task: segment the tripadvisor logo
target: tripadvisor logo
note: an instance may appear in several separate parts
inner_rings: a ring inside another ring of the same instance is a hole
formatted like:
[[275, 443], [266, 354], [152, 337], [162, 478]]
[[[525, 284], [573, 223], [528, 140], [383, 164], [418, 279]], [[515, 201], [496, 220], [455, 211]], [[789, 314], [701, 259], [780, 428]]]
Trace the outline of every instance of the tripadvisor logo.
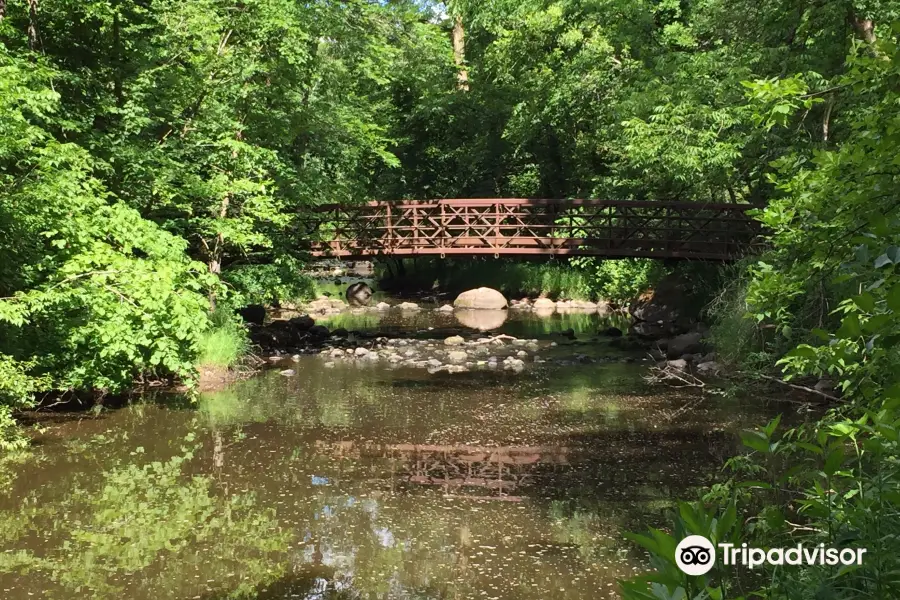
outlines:
[[705, 574], [711, 570], [715, 563], [715, 549], [713, 545], [707, 538], [697, 535], [692, 535], [683, 539], [676, 548], [675, 555], [675, 559], [678, 567], [685, 573], [689, 575], [701, 575]]
[[[768, 550], [750, 547], [745, 542], [738, 547], [730, 543], [719, 543], [718, 547], [722, 553], [722, 564], [730, 566], [741, 565], [753, 569], [764, 564], [775, 565], [861, 565], [863, 556], [868, 549], [856, 548], [826, 548], [824, 544], [810, 547], [802, 544], [788, 548], [772, 548]], [[677, 566], [687, 575], [703, 575], [710, 571], [716, 562], [716, 550], [712, 543], [704, 536], [692, 535], [683, 539], [676, 547], [675, 558]]]

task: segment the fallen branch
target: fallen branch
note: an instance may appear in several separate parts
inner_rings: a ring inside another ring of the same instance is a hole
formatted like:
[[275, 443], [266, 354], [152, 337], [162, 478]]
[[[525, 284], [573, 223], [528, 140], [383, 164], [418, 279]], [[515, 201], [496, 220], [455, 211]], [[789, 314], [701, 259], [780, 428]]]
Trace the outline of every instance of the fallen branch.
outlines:
[[504, 334], [501, 334], [496, 336], [484, 339], [479, 341], [471, 342], [470, 345], [477, 345], [488, 344], [498, 340], [513, 340], [517, 339], [517, 337]]
[[654, 366], [649, 369], [650, 374], [643, 376], [644, 380], [652, 384], [656, 384], [663, 383], [671, 387], [680, 388], [697, 388], [702, 389], [706, 387], [706, 383], [689, 372], [678, 369], [667, 365], [664, 367]]
[[840, 398], [815, 389], [805, 386], [790, 383], [781, 379], [774, 377], [760, 374], [759, 377], [766, 380], [775, 382], [790, 388], [820, 396], [834, 402], [845, 402]]

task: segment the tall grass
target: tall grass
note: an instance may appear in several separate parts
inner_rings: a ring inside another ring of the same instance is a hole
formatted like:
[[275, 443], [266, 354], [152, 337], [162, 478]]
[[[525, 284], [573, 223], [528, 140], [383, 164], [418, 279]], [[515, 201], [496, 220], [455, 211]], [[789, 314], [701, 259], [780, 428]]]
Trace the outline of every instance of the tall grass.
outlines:
[[200, 336], [197, 363], [197, 367], [211, 367], [230, 368], [235, 366], [249, 353], [250, 345], [246, 330], [232, 315], [221, 309], [211, 315], [209, 328]]

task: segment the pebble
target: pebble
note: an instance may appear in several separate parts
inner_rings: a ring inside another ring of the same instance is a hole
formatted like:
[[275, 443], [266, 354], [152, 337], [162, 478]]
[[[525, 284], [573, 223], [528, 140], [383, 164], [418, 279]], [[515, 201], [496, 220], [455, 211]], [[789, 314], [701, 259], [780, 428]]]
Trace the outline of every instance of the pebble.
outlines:
[[451, 362], [462, 362], [464, 361], [469, 357], [465, 351], [452, 351], [448, 353], [448, 357]]

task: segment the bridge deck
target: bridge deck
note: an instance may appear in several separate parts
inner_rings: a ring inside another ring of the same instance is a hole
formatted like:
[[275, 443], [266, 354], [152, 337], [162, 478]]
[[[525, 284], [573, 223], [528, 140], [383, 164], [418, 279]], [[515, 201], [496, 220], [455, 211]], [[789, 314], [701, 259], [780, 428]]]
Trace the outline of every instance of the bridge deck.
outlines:
[[299, 220], [311, 253], [320, 257], [358, 258], [378, 256], [577, 255], [617, 258], [634, 257], [700, 259], [726, 261], [757, 251], [761, 245], [759, 224], [745, 213], [754, 206], [735, 204], [707, 204], [690, 202], [526, 199], [447, 199], [430, 201], [373, 202], [355, 206], [319, 206]]

